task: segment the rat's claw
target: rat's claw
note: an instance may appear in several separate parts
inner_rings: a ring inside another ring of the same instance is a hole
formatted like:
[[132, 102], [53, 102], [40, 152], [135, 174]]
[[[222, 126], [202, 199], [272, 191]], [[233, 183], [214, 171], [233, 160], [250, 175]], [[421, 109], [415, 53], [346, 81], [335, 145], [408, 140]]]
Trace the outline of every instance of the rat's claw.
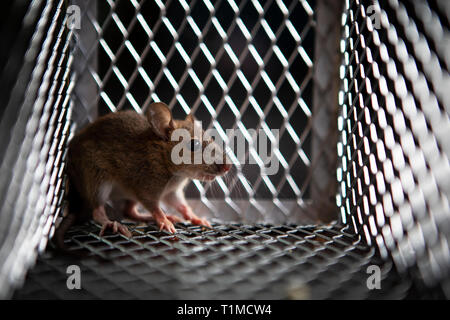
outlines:
[[204, 218], [200, 218], [193, 213], [191, 213], [188, 220], [193, 224], [195, 225], [199, 225], [206, 226], [210, 228], [212, 228], [211, 224]]
[[164, 222], [160, 224], [160, 228], [159, 231], [165, 230], [169, 232], [170, 233], [174, 233], [172, 234], [176, 233], [176, 230], [172, 223], [173, 222], [168, 221], [168, 223], [166, 222]]
[[165, 216], [162, 218], [156, 218], [156, 221], [160, 228], [159, 227], [159, 231], [165, 230], [171, 233], [176, 233], [176, 230], [172, 222]]
[[103, 236], [106, 229], [112, 228], [113, 233], [119, 233], [127, 237], [132, 237], [132, 235], [131, 233], [126, 226], [123, 225], [116, 221], [108, 221], [102, 225], [102, 228], [99, 234], [101, 236]]
[[212, 228], [211, 224], [205, 219], [204, 218], [200, 218], [192, 212], [191, 208], [186, 205], [182, 205], [177, 208], [177, 209], [183, 216], [185, 219], [195, 225], [201, 225], [206, 226], [210, 228]]
[[193, 221], [191, 222], [197, 225], [208, 226], [206, 227], [212, 228], [211, 224], [205, 219], [203, 218], [198, 218], [198, 217], [195, 219], [190, 221]]
[[132, 234], [129, 230], [128, 227], [125, 226], [121, 224], [118, 224], [118, 228], [120, 232], [120, 233], [129, 238], [133, 237], [132, 236]]
[[203, 221], [202, 225], [204, 225], [210, 228], [212, 228], [212, 225], [205, 219], [203, 219]]
[[207, 219], [201, 219], [202, 223], [201, 221], [201, 225], [208, 226], [206, 227], [212, 228], [212, 226], [208, 221]]

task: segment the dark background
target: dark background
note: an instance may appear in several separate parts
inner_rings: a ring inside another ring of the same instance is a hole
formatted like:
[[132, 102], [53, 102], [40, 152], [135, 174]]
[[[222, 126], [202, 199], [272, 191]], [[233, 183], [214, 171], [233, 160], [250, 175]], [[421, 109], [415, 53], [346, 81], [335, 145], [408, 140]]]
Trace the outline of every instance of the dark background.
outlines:
[[[161, 100], [169, 104], [174, 98], [176, 93], [166, 76], [162, 76], [158, 82], [154, 81], [163, 66], [152, 48], [143, 60], [142, 66], [154, 84], [156, 93]], [[277, 107], [273, 104], [270, 90], [261, 77], [253, 86], [253, 96], [263, 110], [268, 106], [269, 110], [264, 120], [270, 129], [279, 129], [285, 121]], [[292, 105], [294, 109], [289, 121], [299, 138], [310, 119], [298, 105], [294, 106], [296, 95], [285, 78], [276, 95], [287, 111]], [[295, 8], [289, 12], [289, 19], [304, 39], [301, 44], [311, 59], [314, 60], [314, 26], [303, 35], [302, 34], [310, 19], [300, 3], [294, 4]], [[114, 54], [118, 51], [124, 39], [114, 20], [110, 19], [104, 26], [103, 36]], [[215, 14], [225, 32], [229, 33], [235, 14], [227, 1], [212, 2], [216, 10]], [[152, 93], [142, 77], [138, 74], [130, 86], [129, 91], [141, 107], [145, 109], [145, 102]], [[151, 39], [137, 21], [128, 38], [140, 56], [149, 43]], [[125, 47], [118, 56], [115, 64], [120, 70], [127, 81], [137, 67], [136, 61]], [[104, 84], [104, 91], [116, 106], [125, 93], [122, 85], [112, 72]], [[179, 33], [179, 42], [189, 56], [200, 43], [192, 28], [187, 24]], [[310, 169], [298, 156], [289, 171], [304, 194], [307, 198], [310, 190], [301, 188]], [[175, 42], [165, 25], [161, 24], [154, 35], [154, 40], [165, 57]], [[190, 14], [202, 33], [210, 17], [210, 12], [201, 0], [191, 7]], [[145, 1], [140, 11], [152, 30], [161, 18], [161, 11], [154, 1]], [[177, 1], [172, 1], [164, 14], [178, 31], [187, 14]], [[297, 48], [297, 44], [285, 26], [276, 43], [287, 60]], [[298, 52], [288, 69], [299, 86], [310, 70]], [[250, 33], [260, 18], [252, 2], [246, 1], [239, 14]], [[177, 83], [188, 66], [176, 49], [173, 55], [168, 61], [167, 67]], [[127, 29], [135, 13], [135, 9], [128, 0], [119, 0], [114, 11]], [[274, 0], [267, 8], [263, 16], [275, 34], [282, 21], [283, 15]], [[272, 44], [270, 39], [260, 25], [251, 41], [263, 59]], [[190, 108], [201, 94], [189, 75], [179, 91]], [[246, 40], [236, 23], [228, 40], [229, 44], [238, 58], [247, 46]], [[205, 55], [201, 51], [192, 62], [192, 68], [202, 83], [212, 68]], [[223, 45], [222, 39], [212, 24], [203, 40], [214, 58]], [[248, 50], [240, 68], [250, 84], [258, 74], [258, 65]], [[216, 62], [216, 67], [226, 84], [236, 68], [226, 52]], [[237, 77], [229, 89], [229, 95], [237, 107], [241, 107], [247, 95], [247, 91]], [[212, 76], [204, 92], [213, 107], [217, 106], [224, 92]], [[280, 139], [280, 151], [288, 163], [297, 151], [297, 147], [287, 131]], [[264, 69], [275, 84], [282, 74], [284, 68], [273, 52]], [[223, 129], [232, 128], [237, 119], [226, 103], [216, 118]], [[249, 105], [241, 115], [241, 120], [247, 129], [258, 127], [260, 119], [253, 107]], [[110, 58], [99, 44], [99, 74], [102, 80], [112, 65]], [[195, 113], [196, 118], [202, 121], [205, 129], [209, 126], [212, 118], [202, 101]], [[259, 166], [246, 164], [243, 168], [243, 173], [252, 185], [260, 175]], [[98, 1], [98, 24], [103, 25], [111, 11], [110, 6], [104, 1]], [[310, 109], [312, 108], [312, 80], [302, 90], [301, 96]], [[271, 198], [272, 194], [262, 181], [256, 191], [256, 197]], [[287, 181], [280, 192], [279, 198], [296, 198]], [[232, 197], [249, 197], [239, 182], [232, 192]], [[310, 156], [311, 132], [302, 139], [302, 149]], [[278, 173], [269, 177], [276, 188], [286, 170], [281, 166]], [[185, 118], [185, 112], [177, 101], [173, 107], [174, 118]], [[101, 98], [99, 104], [99, 115], [104, 114], [111, 111]], [[197, 197], [199, 192], [191, 185], [186, 192], [188, 196]], [[221, 188], [215, 188], [214, 192], [206, 195], [221, 198]], [[121, 109], [133, 109], [127, 100]], [[286, 8], [290, 8], [294, 1], [285, 1]], [[315, 9], [315, 1], [308, 1], [311, 7]], [[260, 1], [261, 6], [265, 8], [267, 1]], [[237, 6], [241, 6], [242, 1], [236, 1]]]

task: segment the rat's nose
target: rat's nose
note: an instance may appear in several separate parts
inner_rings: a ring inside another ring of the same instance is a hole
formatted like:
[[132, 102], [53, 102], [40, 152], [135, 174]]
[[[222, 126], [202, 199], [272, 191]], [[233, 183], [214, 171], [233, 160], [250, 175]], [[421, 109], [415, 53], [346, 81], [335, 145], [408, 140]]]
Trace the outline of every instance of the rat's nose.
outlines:
[[227, 164], [226, 163], [222, 164], [218, 164], [216, 165], [218, 169], [219, 172], [224, 173], [230, 170], [231, 168], [231, 164]]

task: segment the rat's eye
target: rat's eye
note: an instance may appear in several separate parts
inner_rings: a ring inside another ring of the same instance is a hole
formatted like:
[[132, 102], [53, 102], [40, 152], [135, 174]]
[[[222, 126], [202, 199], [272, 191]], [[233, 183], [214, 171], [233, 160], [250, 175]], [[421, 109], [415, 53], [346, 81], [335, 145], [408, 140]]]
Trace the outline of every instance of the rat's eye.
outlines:
[[202, 146], [200, 141], [197, 139], [191, 139], [191, 140], [188, 144], [188, 145], [190, 149], [190, 151], [198, 151], [201, 147]]

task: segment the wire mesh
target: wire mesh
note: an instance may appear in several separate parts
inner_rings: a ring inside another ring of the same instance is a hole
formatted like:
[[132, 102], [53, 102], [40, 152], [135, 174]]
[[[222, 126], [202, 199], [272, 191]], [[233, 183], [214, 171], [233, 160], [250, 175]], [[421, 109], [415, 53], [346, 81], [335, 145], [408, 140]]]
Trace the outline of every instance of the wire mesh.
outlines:
[[[315, 93], [333, 89], [333, 76], [321, 77], [322, 62], [337, 58], [328, 52], [316, 54], [310, 40], [316, 28], [316, 7], [312, 1], [218, 1], [213, 4], [208, 1], [118, 1], [73, 1], [82, 7], [81, 31], [76, 33], [75, 68], [84, 82], [74, 87], [75, 119], [79, 126], [107, 112], [132, 108], [141, 113], [152, 100], [168, 101], [176, 117], [185, 116], [191, 109], [206, 125], [220, 130], [235, 126], [245, 133], [250, 127], [281, 128], [279, 148], [273, 152], [281, 164], [280, 176], [264, 177], [261, 171], [238, 165], [237, 177], [232, 184], [219, 183], [221, 199], [217, 200], [208, 185], [197, 184], [187, 192], [200, 200], [190, 200], [197, 213], [202, 210], [215, 216], [213, 228], [177, 224], [178, 234], [172, 235], [158, 231], [154, 225], [140, 226], [129, 224], [133, 238], [109, 234], [99, 237], [99, 226], [93, 222], [70, 229], [65, 238], [70, 252], [85, 254], [85, 258], [73, 257], [48, 250], [40, 257], [22, 289], [16, 292], [14, 298], [148, 298], [177, 299], [205, 298], [224, 299], [253, 298], [329, 299], [338, 298], [441, 298], [449, 295], [449, 183], [448, 145], [444, 137], [449, 133], [448, 114], [448, 5], [445, 1], [345, 1], [342, 23], [339, 110], [337, 155], [340, 165], [336, 173], [340, 188], [337, 201], [341, 222], [328, 225], [305, 224], [311, 180], [321, 176], [313, 173], [314, 167], [325, 168], [334, 160], [315, 163], [310, 141], [316, 132], [329, 134], [332, 130], [316, 130], [315, 125], [324, 116], [324, 111], [314, 120], [316, 108], [311, 109], [312, 79], [321, 87]], [[26, 170], [15, 170], [3, 180], [14, 191], [4, 194], [3, 207], [15, 203], [18, 213], [27, 212], [48, 222], [53, 212], [60, 210], [62, 184], [61, 165], [47, 165], [55, 178], [39, 180], [41, 170], [31, 171], [47, 193], [26, 192], [35, 186], [8, 184], [30, 173]], [[16, 163], [45, 166], [45, 161], [32, 155], [41, 147], [26, 143], [38, 127], [32, 123], [24, 135], [10, 135], [16, 139], [24, 136], [23, 156]], [[65, 86], [59, 92], [66, 102], [60, 110], [62, 131], [49, 141], [58, 144], [58, 161], [62, 158], [68, 127], [65, 121], [70, 91]], [[67, 290], [67, 267], [74, 264], [81, 266], [82, 290]], [[381, 290], [369, 290], [367, 266], [380, 266], [382, 273]], [[28, 265], [18, 258], [14, 269], [2, 269], [2, 277], [14, 278]], [[28, 262], [33, 261], [29, 248], [32, 242], [25, 242], [16, 257], [26, 253]], [[46, 104], [30, 95], [28, 99], [34, 106], [38, 115]], [[35, 85], [47, 90], [47, 81], [36, 80]], [[42, 204], [50, 204], [44, 214], [38, 214]], [[329, 10], [333, 2], [321, 1]], [[318, 149], [316, 159], [327, 151]], [[329, 110], [334, 111], [331, 94]], [[332, 46], [332, 38], [323, 47]], [[224, 219], [241, 223], [223, 223]]]
[[[71, 230], [66, 242], [71, 251], [90, 255], [82, 260], [65, 255], [54, 255], [51, 251], [40, 258], [36, 267], [29, 275], [25, 286], [15, 294], [14, 299], [27, 299], [35, 297], [55, 299], [278, 299], [367, 299], [386, 298], [397, 299], [415, 296], [413, 284], [410, 279], [399, 276], [393, 269], [392, 263], [383, 261], [375, 255], [375, 249], [367, 246], [360, 236], [348, 232], [352, 227], [335, 225], [323, 226], [306, 226], [282, 225], [278, 226], [235, 224], [214, 224], [212, 229], [203, 230], [197, 226], [177, 224], [177, 236], [159, 232], [155, 226], [146, 227], [130, 225], [134, 235], [131, 240], [118, 235], [98, 236], [99, 226], [90, 224]], [[67, 267], [73, 264], [80, 267], [82, 288], [78, 290], [68, 290], [66, 285], [67, 277]], [[367, 267], [373, 264], [381, 267], [381, 290], [369, 290], [367, 286]], [[429, 292], [431, 297], [442, 297], [442, 292]]]
[[[213, 212], [219, 211], [209, 199], [225, 198], [227, 206], [223, 220], [242, 220], [252, 210], [267, 219], [274, 212], [281, 212], [287, 222], [290, 217], [304, 213], [305, 202], [309, 197], [309, 190], [314, 164], [311, 163], [312, 85], [314, 47], [315, 1], [205, 1], [101, 1], [95, 6], [96, 1], [82, 3], [81, 31], [77, 39], [77, 69], [92, 86], [87, 89], [84, 81], [74, 90], [75, 108], [75, 120], [81, 125], [93, 120], [91, 109], [98, 110], [99, 115], [129, 108], [142, 113], [152, 101], [165, 101], [177, 117], [183, 117], [191, 111], [203, 122], [204, 129], [215, 128], [226, 142], [229, 137], [224, 129], [236, 129], [244, 135], [247, 147], [244, 161], [238, 161], [236, 155], [230, 157], [237, 168], [229, 182], [219, 178], [214, 186], [196, 181], [186, 188], [187, 197], [204, 199], [203, 204]], [[254, 136], [248, 129], [261, 130], [270, 137], [270, 129], [279, 129], [279, 144], [273, 144], [272, 157], [280, 163], [280, 169], [275, 175], [264, 175]], [[274, 211], [268, 211], [258, 199], [272, 199], [276, 207]], [[236, 200], [247, 200], [247, 206], [238, 205]], [[290, 199], [295, 205], [284, 205], [283, 199]], [[259, 164], [249, 164], [251, 158]], [[86, 40], [89, 33], [91, 41]]]
[[11, 293], [12, 289], [23, 281], [26, 271], [35, 261], [38, 251], [43, 251], [52, 232], [54, 220], [60, 211], [64, 191], [63, 166], [65, 150], [69, 129], [70, 107], [70, 96], [72, 85], [70, 46], [72, 34], [65, 27], [65, 1], [35, 1], [31, 4], [14, 2], [4, 9], [11, 14], [2, 28], [2, 37], [8, 44], [8, 51], [1, 61], [2, 75], [0, 86], [2, 101], [0, 129], [1, 140], [0, 149], [0, 292], [0, 298], [8, 297]]
[[449, 60], [448, 1], [409, 1], [401, 2], [392, 0], [376, 2], [370, 7], [362, 1], [346, 1], [342, 22], [344, 30], [341, 45], [343, 60], [341, 67], [342, 90], [339, 97], [341, 114], [338, 122], [341, 138], [337, 148], [341, 163], [337, 173], [341, 188], [337, 200], [341, 213], [341, 222], [353, 225], [355, 232], [364, 236], [368, 244], [376, 246], [383, 257], [393, 259], [397, 269], [402, 272], [418, 268], [418, 277], [430, 286], [449, 278], [450, 260], [449, 241], [450, 237], [449, 182], [450, 173], [448, 136], [450, 132], [448, 112], [450, 107], [448, 90], [450, 82], [448, 70]]

